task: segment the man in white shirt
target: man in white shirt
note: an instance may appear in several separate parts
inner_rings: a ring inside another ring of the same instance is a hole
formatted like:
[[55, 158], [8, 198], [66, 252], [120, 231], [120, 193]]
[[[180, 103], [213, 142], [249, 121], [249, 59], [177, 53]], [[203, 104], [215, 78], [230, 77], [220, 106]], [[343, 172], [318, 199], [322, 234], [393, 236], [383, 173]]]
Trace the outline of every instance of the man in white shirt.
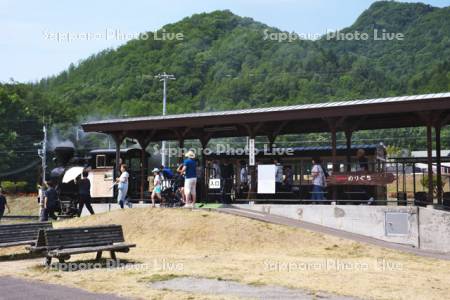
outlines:
[[283, 178], [283, 167], [278, 160], [275, 160], [274, 162], [276, 166], [276, 174], [275, 178], [276, 186], [276, 192], [280, 192], [282, 186]]
[[311, 200], [324, 200], [324, 189], [326, 186], [326, 180], [324, 172], [321, 165], [321, 161], [318, 157], [312, 159], [313, 166], [311, 172], [312, 178], [313, 176], [312, 184], [313, 184]]

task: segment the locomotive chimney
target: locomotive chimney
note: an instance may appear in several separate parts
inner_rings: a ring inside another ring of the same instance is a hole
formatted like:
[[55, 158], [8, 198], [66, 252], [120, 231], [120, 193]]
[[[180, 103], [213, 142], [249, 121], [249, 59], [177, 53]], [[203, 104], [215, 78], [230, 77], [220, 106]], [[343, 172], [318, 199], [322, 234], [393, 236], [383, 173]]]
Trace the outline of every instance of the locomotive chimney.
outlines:
[[57, 164], [62, 166], [66, 166], [70, 160], [71, 160], [74, 155], [74, 148], [73, 146], [65, 145], [58, 146], [60, 145], [56, 146], [54, 151], [56, 156]]

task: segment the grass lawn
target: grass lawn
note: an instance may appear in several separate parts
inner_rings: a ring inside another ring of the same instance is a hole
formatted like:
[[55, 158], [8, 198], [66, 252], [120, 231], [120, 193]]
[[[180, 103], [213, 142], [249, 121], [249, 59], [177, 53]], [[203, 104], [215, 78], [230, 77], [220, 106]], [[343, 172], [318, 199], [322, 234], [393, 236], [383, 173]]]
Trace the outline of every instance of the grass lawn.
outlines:
[[[25, 259], [23, 247], [0, 249], [0, 275], [10, 275], [83, 288], [90, 291], [110, 293], [143, 299], [226, 299], [229, 297], [205, 295], [201, 297], [190, 293], [151, 289], [150, 282], [182, 276], [189, 276], [233, 280], [252, 285], [275, 285], [354, 296], [368, 299], [446, 299], [450, 293], [450, 262], [425, 258], [295, 228], [261, 222], [240, 217], [208, 211], [180, 209], [141, 208], [110, 212], [87, 217], [56, 222], [55, 227], [107, 224], [123, 224], [127, 242], [137, 243], [137, 247], [128, 253], [118, 253], [118, 258], [130, 264], [127, 268], [83, 270], [67, 272], [43, 269], [41, 259]], [[95, 257], [95, 253], [73, 256], [69, 262], [91, 261]]]

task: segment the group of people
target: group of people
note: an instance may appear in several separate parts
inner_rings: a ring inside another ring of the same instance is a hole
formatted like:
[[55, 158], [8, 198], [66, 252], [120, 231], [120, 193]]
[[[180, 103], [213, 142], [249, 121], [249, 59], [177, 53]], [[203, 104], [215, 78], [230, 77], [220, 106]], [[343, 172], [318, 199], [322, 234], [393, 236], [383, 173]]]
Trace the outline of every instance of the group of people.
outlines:
[[153, 181], [153, 190], [151, 195], [152, 205], [154, 208], [156, 200], [163, 201], [162, 194], [163, 188], [167, 188], [164, 185], [167, 180], [181, 181], [183, 183], [179, 184], [182, 196], [182, 201], [185, 207], [194, 207], [196, 202], [197, 192], [197, 163], [195, 159], [195, 153], [192, 151], [188, 151], [185, 155], [185, 159], [182, 164], [179, 165], [176, 171], [176, 175], [174, 175], [171, 169], [164, 166], [151, 170], [154, 176]]
[[[40, 213], [39, 217], [40, 221], [48, 221], [50, 218], [55, 220], [57, 219], [56, 212], [60, 209], [59, 205], [60, 205], [58, 192], [57, 192], [55, 183], [51, 180], [45, 182], [45, 190], [40, 190], [40, 193], [44, 193], [39, 195]], [[91, 184], [88, 178], [88, 171], [83, 171], [80, 179], [76, 183], [78, 187], [78, 196], [77, 211], [77, 215], [80, 216], [85, 205], [91, 214], [95, 214], [91, 204], [91, 192], [90, 194]]]

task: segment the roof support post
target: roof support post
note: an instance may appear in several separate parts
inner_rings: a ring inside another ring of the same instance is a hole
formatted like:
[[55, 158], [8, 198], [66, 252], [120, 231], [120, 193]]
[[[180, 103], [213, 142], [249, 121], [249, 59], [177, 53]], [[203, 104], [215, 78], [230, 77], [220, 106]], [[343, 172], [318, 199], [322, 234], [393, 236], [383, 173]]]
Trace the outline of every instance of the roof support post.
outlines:
[[346, 164], [347, 164], [346, 168], [347, 172], [351, 172], [351, 143], [353, 131], [351, 129], [347, 129], [345, 130], [346, 144]]
[[270, 153], [273, 153], [273, 149], [275, 140], [276, 140], [277, 136], [275, 135], [270, 134], [270, 135], [267, 136], [269, 143], [269, 149]]
[[[113, 183], [117, 177], [120, 171], [121, 158], [120, 157], [120, 150], [121, 144], [123, 141], [125, 137], [125, 133], [123, 132], [119, 132], [117, 133], [112, 133], [111, 135], [115, 143], [115, 167], [113, 171]], [[113, 194], [114, 198], [118, 197], [117, 196], [118, 190], [116, 189], [115, 188]]]
[[427, 123], [427, 152], [428, 172], [428, 201], [429, 203], [433, 203], [433, 173], [432, 166], [433, 168], [432, 161], [433, 160], [432, 153], [432, 132], [431, 115]]
[[[337, 129], [344, 123], [345, 119], [344, 117], [340, 118], [330, 118], [325, 120], [328, 124], [330, 131], [331, 135], [332, 157], [332, 166], [333, 174], [337, 172], [339, 172], [339, 167], [337, 163]], [[332, 190], [332, 199], [335, 200], [337, 199], [337, 187], [333, 185]]]
[[440, 124], [436, 125], [435, 126], [435, 133], [436, 151], [437, 171], [437, 201], [438, 205], [442, 205], [442, 197], [443, 189], [442, 184], [441, 163], [441, 128]]
[[149, 133], [147, 133], [140, 135], [137, 139], [138, 142], [141, 148], [140, 169], [140, 201], [144, 201], [144, 192], [145, 184], [147, 180], [146, 175], [148, 171], [148, 169], [147, 171], [148, 165], [146, 161], [146, 149], [151, 140], [154, 135], [155, 131], [154, 130]]
[[121, 158], [120, 157], [120, 150], [121, 144], [123, 141], [125, 137], [125, 133], [123, 132], [118, 132], [120, 133], [115, 133], [111, 134], [112, 137], [115, 143], [115, 151], [116, 149], [115, 158], [115, 173], [114, 177], [116, 177], [120, 171]]
[[207, 203], [208, 192], [208, 188], [206, 167], [206, 159], [205, 150], [210, 139], [209, 136], [203, 136], [199, 138], [201, 145], [202, 149], [201, 150], [201, 167], [202, 173], [200, 177], [202, 182], [198, 183], [200, 188], [200, 193], [202, 201], [206, 201]]
[[181, 163], [183, 162], [183, 157], [184, 153], [183, 148], [184, 150], [184, 141], [185, 141], [183, 137], [180, 137], [178, 141], [179, 146], [178, 157], [178, 162]]

